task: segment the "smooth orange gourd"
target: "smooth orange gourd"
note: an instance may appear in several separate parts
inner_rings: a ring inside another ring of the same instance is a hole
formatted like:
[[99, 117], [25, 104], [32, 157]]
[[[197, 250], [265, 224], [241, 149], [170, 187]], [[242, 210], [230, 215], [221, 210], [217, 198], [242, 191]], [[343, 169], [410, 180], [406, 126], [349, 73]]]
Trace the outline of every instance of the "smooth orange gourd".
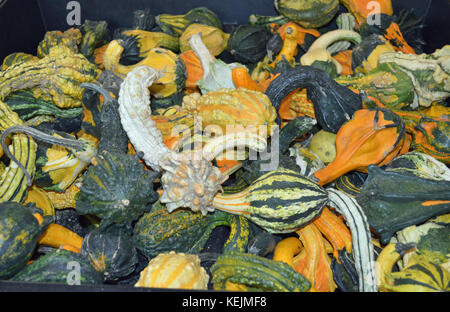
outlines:
[[352, 50], [346, 50], [340, 52], [333, 56], [334, 60], [335, 59], [341, 64], [342, 68], [341, 75], [347, 76], [348, 75], [352, 75], [354, 72], [352, 66]]
[[274, 250], [273, 260], [285, 262], [294, 268], [293, 262], [293, 258], [302, 250], [302, 244], [300, 240], [296, 237], [289, 237], [283, 239], [279, 242], [277, 244]]
[[344, 124], [337, 133], [336, 140], [336, 156], [334, 160], [325, 167], [315, 172], [314, 176], [317, 178], [320, 185], [324, 185], [334, 180], [349, 171], [356, 170], [367, 172], [367, 167], [372, 164], [381, 166], [386, 164], [398, 155], [404, 143], [405, 137], [405, 127], [399, 116], [388, 109], [362, 109], [355, 112], [353, 118]]
[[325, 241], [320, 231], [314, 224], [311, 223], [296, 231], [304, 248], [302, 250], [293, 260], [294, 269], [307, 278], [310, 282], [314, 291], [325, 292], [333, 292], [337, 287], [333, 278], [333, 273], [330, 266], [331, 264], [331, 259], [328, 255], [326, 250]]
[[39, 245], [40, 244], [58, 248], [62, 245], [69, 245], [73, 247], [72, 251], [76, 250], [80, 253], [82, 242], [83, 242], [83, 238], [74, 232], [63, 226], [58, 224], [52, 223], [47, 227], [46, 231], [42, 234], [38, 240]]
[[197, 88], [197, 82], [202, 78], [204, 73], [202, 65], [200, 60], [194, 52], [193, 50], [188, 50], [179, 54], [179, 58], [184, 62], [186, 69], [187, 73], [186, 82], [186, 88]]
[[263, 92], [262, 88], [258, 85], [258, 83], [252, 79], [247, 69], [243, 67], [237, 67], [232, 70], [232, 76], [233, 82], [236, 88], [240, 88], [240, 87], [255, 91], [259, 91]]
[[330, 242], [333, 247], [333, 256], [338, 260], [338, 251], [345, 248], [347, 252], [351, 253], [352, 249], [352, 238], [351, 233], [349, 229], [339, 217], [333, 213], [325, 206], [321, 214], [321, 215], [312, 222], [326, 238]]

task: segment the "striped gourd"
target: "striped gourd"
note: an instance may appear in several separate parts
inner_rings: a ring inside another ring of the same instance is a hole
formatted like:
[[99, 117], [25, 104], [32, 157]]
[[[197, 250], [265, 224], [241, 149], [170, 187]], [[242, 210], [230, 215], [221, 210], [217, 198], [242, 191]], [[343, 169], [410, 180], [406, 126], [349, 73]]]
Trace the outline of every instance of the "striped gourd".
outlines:
[[275, 125], [276, 112], [269, 99], [266, 95], [261, 92], [242, 88], [236, 89], [219, 89], [215, 91], [211, 91], [201, 96], [197, 92], [184, 97], [183, 102], [183, 108], [201, 118], [203, 127], [215, 125], [220, 126], [224, 132], [228, 126], [237, 126], [239, 125], [244, 127], [251, 126], [267, 125], [269, 127]]
[[140, 274], [140, 278], [134, 287], [152, 287], [161, 288], [184, 289], [195, 289], [206, 290], [209, 280], [209, 276], [204, 268], [200, 264], [200, 258], [196, 255], [180, 253], [171, 252], [163, 253], [152, 259], [149, 264]]
[[311, 285], [309, 281], [302, 275], [298, 273], [289, 265], [280, 261], [276, 261], [259, 256], [246, 253], [240, 253], [234, 252], [219, 256], [216, 262], [211, 268], [213, 286], [215, 290], [224, 290], [229, 289], [230, 284], [237, 284], [250, 291], [265, 291], [288, 292], [305, 292], [309, 290]]
[[[27, 181], [25, 177], [25, 173], [20, 167], [15, 164], [11, 163], [2, 173], [0, 177], [0, 202], [12, 201], [17, 202], [21, 202], [24, 198], [27, 188]], [[35, 169], [36, 151], [37, 146], [32, 138], [24, 134], [14, 134], [12, 136], [11, 143], [8, 150], [30, 174], [34, 174]], [[23, 124], [23, 123], [16, 113], [12, 111], [8, 105], [0, 101], [0, 132], [4, 132], [9, 127]], [[2, 140], [2, 149], [7, 153], [6, 149], [8, 148]]]
[[355, 199], [340, 191], [330, 188], [327, 189], [329, 195], [330, 201], [329, 205], [337, 209], [339, 213], [343, 215], [347, 222], [352, 234], [352, 245], [355, 265], [359, 278], [359, 290], [362, 292], [377, 292], [377, 286], [374, 255], [374, 249], [371, 241], [371, 237], [368, 223], [365, 214]]
[[381, 284], [379, 288], [383, 291], [400, 292], [450, 292], [450, 273], [441, 265], [431, 262], [425, 257], [417, 255], [413, 255], [408, 263], [408, 266], [400, 272], [394, 272], [386, 276], [386, 283]]
[[28, 120], [36, 116], [46, 115], [64, 118], [75, 118], [83, 113], [83, 109], [79, 107], [73, 108], [62, 109], [56, 106], [54, 103], [40, 99], [34, 97], [32, 91], [20, 91], [12, 94], [5, 99], [6, 104], [11, 107], [11, 109], [17, 113], [22, 120]]
[[328, 201], [328, 195], [326, 191], [316, 183], [300, 174], [294, 171], [280, 167], [279, 169], [270, 172], [262, 176], [253, 182], [248, 188], [241, 192], [227, 195], [221, 194], [216, 195], [213, 202], [213, 206], [217, 209], [225, 211], [234, 214], [242, 215], [266, 230], [271, 233], [287, 233], [292, 232], [303, 226], [320, 214], [323, 208]]
[[[354, 16], [350, 13], [342, 13], [337, 17], [336, 22], [337, 25], [339, 29], [350, 30], [354, 30], [356, 25], [356, 21]], [[347, 41], [343, 40], [345, 41], [340, 41], [336, 42], [326, 48], [332, 54], [349, 49], [351, 45], [351, 42]]]

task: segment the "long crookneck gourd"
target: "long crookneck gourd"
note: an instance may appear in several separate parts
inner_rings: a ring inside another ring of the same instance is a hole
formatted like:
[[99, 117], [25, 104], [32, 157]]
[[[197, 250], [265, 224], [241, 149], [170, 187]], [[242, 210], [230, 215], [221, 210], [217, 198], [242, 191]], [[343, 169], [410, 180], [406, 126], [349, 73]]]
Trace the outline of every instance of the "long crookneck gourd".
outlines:
[[119, 97], [119, 111], [123, 128], [126, 132], [138, 155], [152, 168], [157, 171], [164, 170], [161, 180], [163, 185], [164, 192], [161, 198], [161, 202], [165, 203], [170, 212], [179, 207], [188, 207], [195, 211], [200, 211], [204, 214], [213, 210], [212, 201], [214, 195], [221, 189], [221, 184], [228, 178], [218, 168], [212, 165], [211, 160], [226, 148], [249, 145], [258, 151], [266, 146], [266, 139], [255, 134], [245, 132], [240, 134], [227, 136], [220, 136], [210, 141], [202, 150], [192, 153], [177, 153], [169, 149], [163, 142], [162, 136], [151, 117], [150, 96], [149, 86], [163, 74], [148, 66], [141, 66], [132, 70], [126, 77], [121, 85]]

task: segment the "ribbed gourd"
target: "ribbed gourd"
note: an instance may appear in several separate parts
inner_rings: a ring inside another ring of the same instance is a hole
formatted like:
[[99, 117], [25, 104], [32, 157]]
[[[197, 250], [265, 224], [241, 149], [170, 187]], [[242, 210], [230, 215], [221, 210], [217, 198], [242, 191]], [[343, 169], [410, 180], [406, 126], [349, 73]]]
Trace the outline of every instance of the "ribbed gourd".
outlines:
[[51, 101], [60, 108], [81, 107], [81, 99], [84, 91], [80, 84], [84, 82], [95, 82], [100, 75], [101, 71], [95, 65], [91, 63], [81, 54], [76, 54], [67, 47], [62, 45], [50, 48], [49, 54], [41, 59], [34, 61], [33, 60], [11, 66], [4, 71], [0, 72], [0, 100], [4, 100], [9, 95], [16, 91], [30, 89], [36, 98], [41, 98], [47, 101]]
[[206, 290], [208, 285], [209, 276], [205, 269], [200, 264], [200, 258], [196, 255], [180, 253], [176, 253], [172, 251], [172, 252], [160, 254], [151, 260], [146, 268], [140, 273], [140, 277], [135, 286], [136, 287], [169, 288], [170, 289], [185, 289]]
[[166, 207], [158, 201], [153, 205], [151, 210], [143, 215], [137, 222], [134, 228], [133, 239], [134, 245], [145, 255], [151, 259], [161, 253], [165, 253], [170, 251], [181, 252], [191, 254], [197, 254], [202, 251], [213, 230], [219, 226], [226, 226], [230, 228], [230, 234], [223, 247], [223, 252], [236, 251], [245, 251], [251, 235], [248, 222], [245, 218], [219, 211], [215, 211], [204, 216], [200, 213], [196, 213], [185, 209], [179, 209], [169, 213]]
[[211, 268], [212, 280], [213, 286], [215, 290], [236, 290], [236, 285], [239, 290], [252, 291], [296, 292], [305, 292], [310, 289], [311, 283], [302, 275], [296, 272], [291, 266], [286, 263], [251, 254], [234, 252], [219, 256], [217, 260]]
[[318, 28], [325, 25], [332, 20], [337, 13], [339, 8], [339, 0], [303, 0], [299, 1], [293, 0], [275, 0], [275, 8], [280, 14], [284, 16], [306, 28]]
[[270, 34], [265, 27], [254, 25], [239, 25], [230, 35], [228, 42], [227, 49], [237, 62], [248, 63], [255, 63], [263, 59], [266, 54], [266, 47]]
[[125, 78], [128, 73], [134, 69], [143, 65], [147, 65], [159, 71], [164, 71], [164, 75], [161, 75], [161, 77], [153, 83], [150, 89], [153, 96], [157, 98], [167, 98], [182, 90], [185, 86], [186, 75], [187, 75], [185, 66], [182, 60], [173, 52], [167, 49], [161, 48], [154, 48], [149, 51], [144, 59], [133, 65], [128, 66], [120, 64], [120, 57], [124, 50], [122, 40], [114, 40], [109, 43], [103, 58], [103, 64], [106, 70], [109, 70], [120, 77]]
[[220, 28], [194, 23], [186, 28], [181, 35], [179, 39], [180, 51], [183, 52], [187, 51], [191, 49], [189, 41], [190, 37], [194, 34], [201, 33], [203, 43], [204, 43], [210, 52], [212, 56], [217, 56], [223, 52], [227, 47], [230, 34], [223, 32]]
[[47, 216], [43, 218], [41, 224], [33, 213], [39, 213], [35, 206], [31, 205], [25, 206], [19, 203], [13, 202], [5, 202], [0, 204], [0, 233], [3, 233], [0, 237], [0, 279], [9, 279], [25, 267], [26, 263], [32, 256], [37, 244], [38, 239], [48, 226], [53, 220], [53, 216]]
[[88, 260], [80, 254], [63, 249], [55, 249], [50, 252], [40, 257], [27, 266], [14, 276], [11, 280], [16, 282], [41, 283], [54, 283], [68, 285], [101, 285], [103, 281], [103, 277], [101, 273], [97, 272]]
[[223, 133], [226, 133], [227, 126], [259, 126], [264, 125], [269, 129], [275, 125], [276, 112], [269, 99], [266, 95], [258, 91], [254, 91], [243, 88], [237, 89], [221, 89], [202, 95], [195, 93], [185, 96], [183, 100], [183, 108], [201, 119], [203, 128], [214, 124], [222, 128]]
[[227, 212], [244, 216], [270, 233], [287, 233], [292, 232], [305, 225], [319, 215], [328, 201], [328, 195], [326, 191], [317, 184], [311, 180], [294, 171], [280, 167], [278, 169], [265, 174], [253, 182], [248, 188], [241, 192], [233, 194], [225, 195], [219, 194], [215, 196], [213, 204], [216, 209], [222, 210]]

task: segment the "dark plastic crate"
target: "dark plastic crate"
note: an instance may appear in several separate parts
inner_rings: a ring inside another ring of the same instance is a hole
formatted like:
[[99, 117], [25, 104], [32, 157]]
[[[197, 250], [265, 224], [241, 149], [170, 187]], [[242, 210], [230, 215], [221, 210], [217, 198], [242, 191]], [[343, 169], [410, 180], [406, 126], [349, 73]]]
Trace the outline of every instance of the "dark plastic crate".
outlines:
[[[152, 14], [156, 15], [161, 13], [182, 14], [195, 7], [206, 6], [216, 13], [224, 24], [247, 24], [249, 14], [277, 15], [272, 0], [147, 0], [77, 0], [81, 8], [81, 25], [85, 19], [94, 20], [106, 20], [111, 30], [120, 27], [128, 27], [132, 22], [133, 11], [139, 9], [150, 8]], [[71, 0], [0, 0], [0, 61], [9, 54], [15, 52], [24, 52], [35, 54], [38, 44], [42, 39], [46, 31], [55, 30], [65, 30], [71, 27], [66, 20], [68, 12], [67, 5]], [[420, 18], [424, 18], [425, 26], [423, 30], [424, 39], [427, 44], [424, 48], [424, 53], [430, 53], [446, 44], [450, 44], [450, 0], [392, 0], [394, 12], [398, 13], [401, 9], [413, 9], [416, 16]], [[23, 292], [33, 292], [37, 291], [50, 292], [65, 292], [69, 291], [80, 292], [156, 292], [169, 290], [145, 288], [135, 288], [131, 285], [72, 286], [60, 284], [25, 283], [6, 281], [0, 281], [0, 291]]]

